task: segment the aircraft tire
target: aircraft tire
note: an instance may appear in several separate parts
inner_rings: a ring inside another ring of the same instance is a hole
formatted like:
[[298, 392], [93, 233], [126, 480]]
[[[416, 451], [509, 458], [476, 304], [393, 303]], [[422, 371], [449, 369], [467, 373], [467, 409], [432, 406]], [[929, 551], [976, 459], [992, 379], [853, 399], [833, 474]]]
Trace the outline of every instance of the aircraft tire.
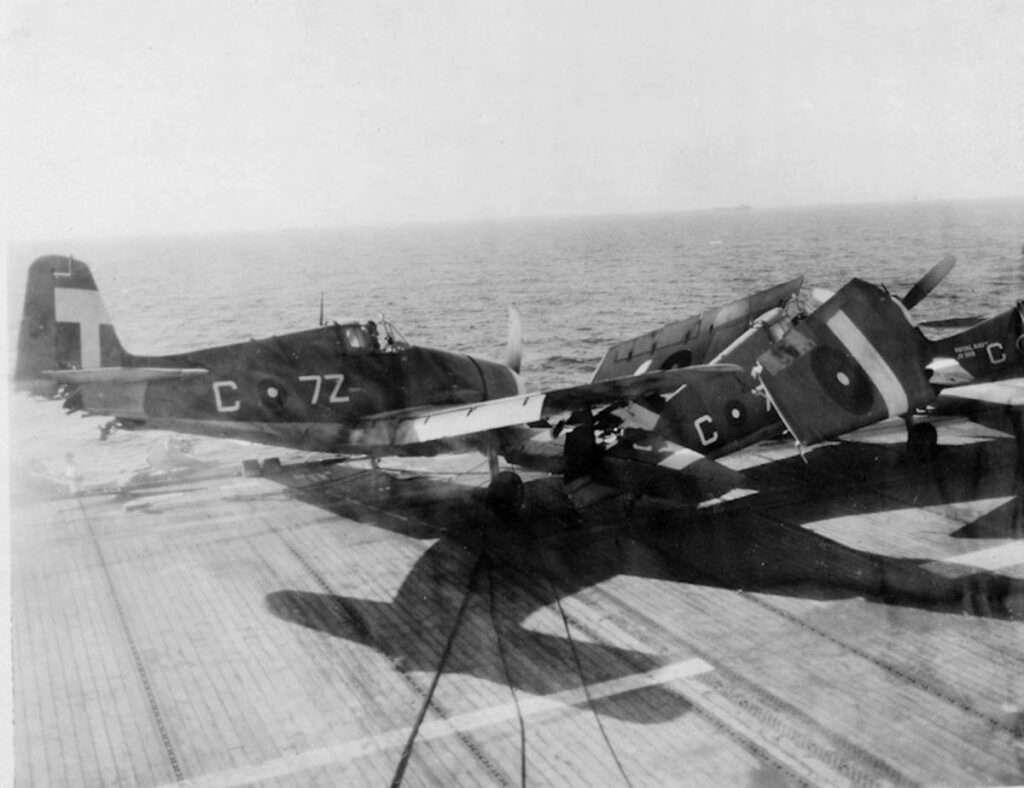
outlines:
[[933, 424], [925, 423], [911, 425], [908, 430], [907, 447], [908, 455], [914, 460], [923, 462], [932, 460], [936, 456], [938, 449], [938, 438], [936, 429]]
[[488, 505], [493, 512], [503, 516], [515, 517], [522, 513], [525, 501], [525, 486], [520, 476], [513, 471], [502, 471], [496, 475], [490, 484], [487, 494]]

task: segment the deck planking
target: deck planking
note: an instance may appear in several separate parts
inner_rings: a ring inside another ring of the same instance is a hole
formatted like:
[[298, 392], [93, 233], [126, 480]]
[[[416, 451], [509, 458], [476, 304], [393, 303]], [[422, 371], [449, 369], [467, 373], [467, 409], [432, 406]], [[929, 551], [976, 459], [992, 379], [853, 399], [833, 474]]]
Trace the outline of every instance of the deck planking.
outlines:
[[[1024, 563], [1018, 458], [1013, 441], [960, 421], [941, 425], [943, 451], [930, 463], [907, 461], [898, 428], [887, 424], [801, 455], [785, 442], [762, 444], [730, 459], [762, 492], [695, 512], [644, 501], [627, 516], [614, 499], [573, 516], [552, 479], [532, 479], [525, 520], [513, 525], [488, 513], [480, 500], [486, 474], [477, 457], [448, 457], [417, 464], [394, 462], [390, 492], [378, 489], [363, 465], [296, 463], [274, 478], [243, 478], [227, 459], [207, 478], [166, 485], [129, 500], [110, 494], [17, 497], [12, 512], [12, 588], [16, 785], [431, 785], [1010, 784], [1022, 782]], [[107, 463], [102, 446], [76, 446], [79, 462]]]

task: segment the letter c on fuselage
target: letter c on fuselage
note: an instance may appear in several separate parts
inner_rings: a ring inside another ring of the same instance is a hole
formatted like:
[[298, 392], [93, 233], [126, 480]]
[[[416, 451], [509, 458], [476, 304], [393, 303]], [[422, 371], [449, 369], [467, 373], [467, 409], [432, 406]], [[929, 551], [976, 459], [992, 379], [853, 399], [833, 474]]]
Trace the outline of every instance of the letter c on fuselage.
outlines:
[[227, 379], [226, 381], [215, 381], [213, 384], [213, 389], [216, 407], [219, 413], [230, 413], [237, 412], [240, 408], [240, 400], [234, 394], [234, 401], [230, 403], [225, 402], [222, 390], [227, 388], [236, 393], [238, 388], [236, 383]]
[[990, 363], [994, 365], [1000, 365], [1006, 363], [1007, 357], [1003, 343], [998, 342], [994, 342], [987, 345], [986, 350]]
[[[718, 431], [714, 429], [712, 416], [704, 415], [694, 420], [694, 427], [703, 446], [709, 446], [719, 439]], [[710, 432], [705, 428], [710, 426]]]

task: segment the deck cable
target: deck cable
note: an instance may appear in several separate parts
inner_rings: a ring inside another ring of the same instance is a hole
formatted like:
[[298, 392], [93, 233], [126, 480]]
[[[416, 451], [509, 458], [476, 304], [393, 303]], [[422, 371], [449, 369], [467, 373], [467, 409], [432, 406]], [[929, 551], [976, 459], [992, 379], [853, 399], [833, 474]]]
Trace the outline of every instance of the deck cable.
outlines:
[[492, 626], [494, 630], [505, 679], [514, 703], [519, 727], [520, 743], [520, 779], [522, 788], [527, 784], [526, 738], [525, 721], [521, 709], [517, 693], [512, 681], [503, 637], [497, 622], [495, 600], [493, 567], [488, 557], [486, 561], [489, 599], [489, 613]]
[[421, 726], [432, 703], [434, 694], [441, 677], [444, 673], [453, 645], [461, 627], [462, 621], [473, 591], [474, 584], [483, 563], [483, 552], [478, 552], [461, 602], [451, 629], [448, 635], [438, 664], [424, 698], [400, 758], [390, 785], [394, 788], [401, 786], [408, 763]]
[[565, 612], [561, 601], [561, 597], [557, 592], [550, 573], [545, 570], [544, 575], [562, 620], [563, 625], [583, 691], [607, 749], [614, 761], [626, 785], [632, 788], [632, 784], [622, 764], [602, 722], [600, 714], [596, 708], [590, 692], [589, 685], [585, 677], [576, 644], [570, 630], [568, 616]]

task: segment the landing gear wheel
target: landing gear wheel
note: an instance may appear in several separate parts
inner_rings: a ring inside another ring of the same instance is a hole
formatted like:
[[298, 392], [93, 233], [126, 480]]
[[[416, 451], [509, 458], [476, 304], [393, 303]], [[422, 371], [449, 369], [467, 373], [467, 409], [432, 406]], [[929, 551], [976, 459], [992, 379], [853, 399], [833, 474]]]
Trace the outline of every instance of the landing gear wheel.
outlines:
[[931, 423], [913, 424], [908, 428], [907, 451], [911, 459], [918, 461], [930, 461], [936, 456], [938, 449], [938, 438], [936, 429]]
[[487, 502], [492, 511], [498, 514], [511, 517], [518, 516], [523, 510], [525, 499], [525, 486], [519, 475], [511, 471], [502, 471], [496, 475], [490, 484], [487, 494]]
[[386, 473], [381, 473], [374, 483], [374, 491], [378, 494], [384, 497], [389, 497], [393, 495], [395, 491], [395, 479]]

